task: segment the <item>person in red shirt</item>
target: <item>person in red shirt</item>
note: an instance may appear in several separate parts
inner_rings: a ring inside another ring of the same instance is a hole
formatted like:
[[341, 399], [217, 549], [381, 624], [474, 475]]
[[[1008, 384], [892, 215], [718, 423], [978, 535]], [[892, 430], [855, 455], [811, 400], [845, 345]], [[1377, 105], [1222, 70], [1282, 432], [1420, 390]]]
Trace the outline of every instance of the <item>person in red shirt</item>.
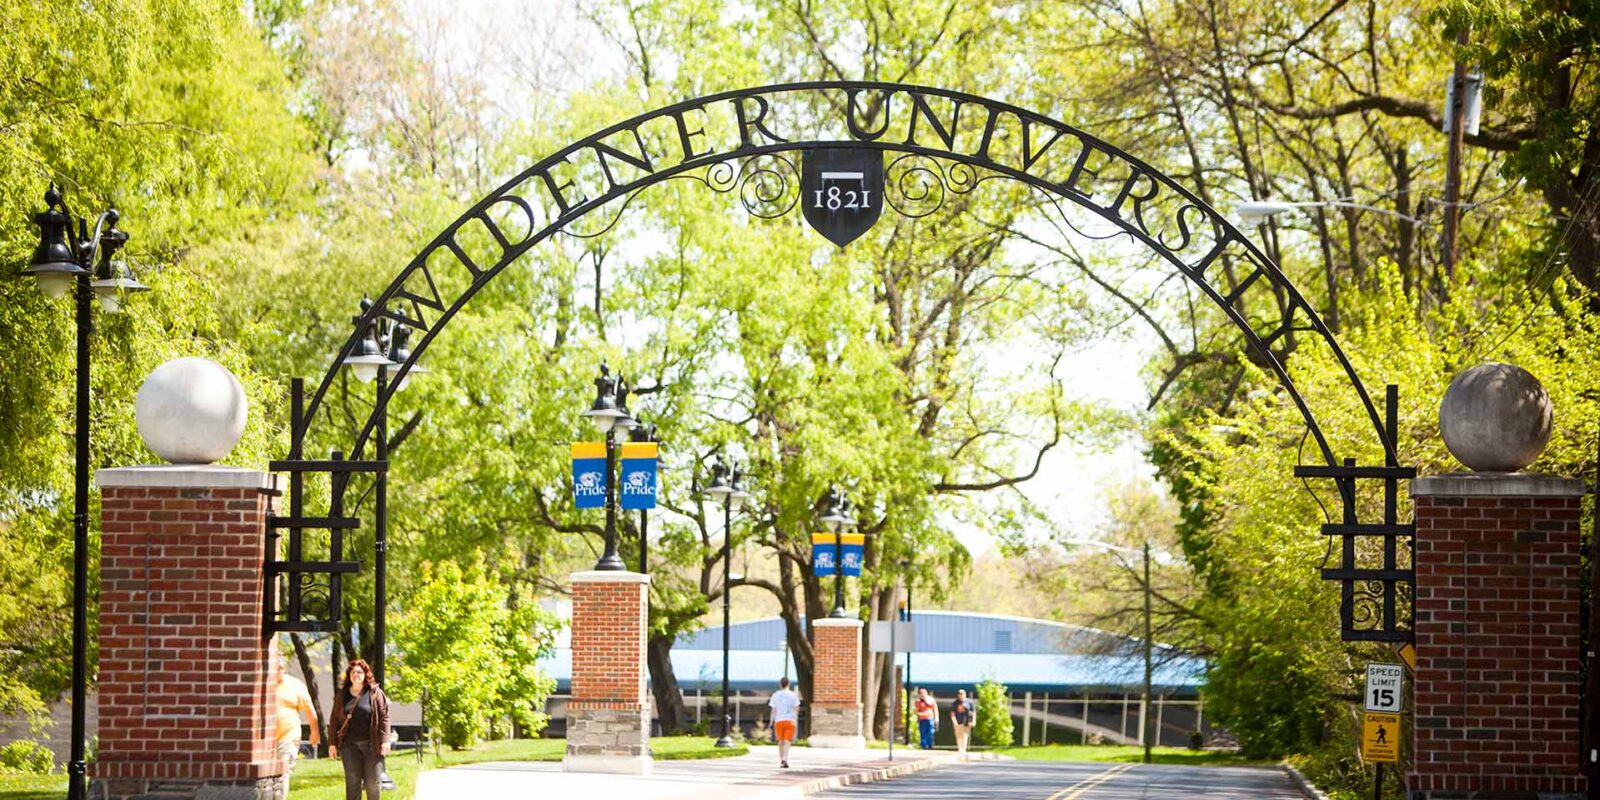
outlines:
[[937, 702], [925, 687], [919, 689], [914, 707], [918, 724], [920, 744], [921, 749], [929, 750], [933, 748], [934, 735], [937, 725]]

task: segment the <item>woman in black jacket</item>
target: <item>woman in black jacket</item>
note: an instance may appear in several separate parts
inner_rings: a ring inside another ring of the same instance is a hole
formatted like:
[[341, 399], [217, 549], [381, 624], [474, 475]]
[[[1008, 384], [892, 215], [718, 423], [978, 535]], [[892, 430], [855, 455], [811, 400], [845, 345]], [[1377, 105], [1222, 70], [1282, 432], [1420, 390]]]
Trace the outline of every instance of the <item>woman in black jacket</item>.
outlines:
[[364, 786], [367, 800], [379, 800], [380, 792], [378, 770], [379, 761], [388, 753], [390, 730], [388, 700], [372, 676], [371, 667], [363, 660], [358, 659], [349, 663], [334, 704], [330, 721], [330, 755], [341, 758], [345, 775], [346, 800], [360, 800]]

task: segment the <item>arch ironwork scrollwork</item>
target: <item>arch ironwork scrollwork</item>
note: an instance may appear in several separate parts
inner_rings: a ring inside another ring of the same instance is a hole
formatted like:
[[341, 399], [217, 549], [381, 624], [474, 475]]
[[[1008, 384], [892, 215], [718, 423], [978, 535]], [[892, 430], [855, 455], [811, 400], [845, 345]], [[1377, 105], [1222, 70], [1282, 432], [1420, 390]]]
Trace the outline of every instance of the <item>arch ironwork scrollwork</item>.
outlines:
[[[727, 91], [664, 106], [594, 132], [540, 159], [468, 208], [405, 265], [360, 318], [305, 402], [295, 402], [288, 469], [316, 471], [301, 455], [307, 424], [321, 407], [343, 361], [360, 343], [363, 331], [381, 318], [406, 325], [419, 335], [347, 451], [359, 465], [388, 401], [448, 322], [503, 270], [555, 233], [590, 237], [611, 231], [640, 190], [676, 178], [693, 179], [722, 194], [735, 193], [750, 214], [770, 218], [788, 213], [796, 204], [800, 175], [791, 158], [814, 150], [873, 150], [888, 160], [885, 204], [906, 216], [926, 216], [992, 178], [1008, 178], [1046, 193], [1059, 208], [1069, 203], [1146, 248], [1209, 298], [1240, 334], [1242, 352], [1275, 377], [1304, 420], [1322, 464], [1296, 469], [1301, 477], [1332, 480], [1338, 490], [1342, 521], [1324, 526], [1324, 533], [1340, 537], [1346, 559], [1323, 575], [1344, 582], [1347, 638], [1395, 639], [1410, 636], [1395, 619], [1397, 586], [1411, 579], [1394, 561], [1392, 542], [1410, 534], [1395, 518], [1394, 484], [1412, 473], [1397, 464], [1395, 426], [1380, 419], [1379, 410], [1328, 326], [1292, 281], [1240, 230], [1186, 187], [1141, 159], [1083, 130], [1035, 111], [981, 96], [938, 88], [869, 81], [817, 81]], [[1370, 423], [1371, 449], [1384, 455], [1383, 465], [1360, 466], [1337, 452], [1282, 362], [1295, 341], [1316, 340], [1327, 346], [1345, 378], [1342, 396], [1318, 400], [1358, 410]], [[1385, 591], [1376, 629], [1353, 629], [1355, 583], [1376, 580]], [[1384, 521], [1358, 522], [1354, 484], [1368, 479], [1385, 482]], [[1384, 568], [1370, 571], [1354, 564], [1354, 537], [1389, 537]], [[1275, 313], [1251, 318], [1242, 310], [1257, 296]], [[574, 224], [592, 213], [602, 224], [580, 229]]]

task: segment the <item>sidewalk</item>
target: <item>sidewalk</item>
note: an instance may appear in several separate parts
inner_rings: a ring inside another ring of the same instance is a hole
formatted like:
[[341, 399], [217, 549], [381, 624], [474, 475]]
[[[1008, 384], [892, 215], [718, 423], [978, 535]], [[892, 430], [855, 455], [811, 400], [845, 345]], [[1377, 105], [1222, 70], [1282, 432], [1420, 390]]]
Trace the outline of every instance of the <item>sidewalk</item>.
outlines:
[[[563, 772], [559, 762], [491, 762], [429, 771], [419, 776], [416, 800], [455, 800], [459, 798], [508, 798], [567, 797], [572, 798], [646, 800], [797, 800], [837, 786], [883, 780], [957, 762], [955, 752], [896, 749], [894, 762], [887, 761], [887, 750], [833, 750], [796, 747], [791, 752], [790, 769], [779, 769], [776, 747], [762, 746], [743, 756], [727, 759], [658, 761], [649, 776], [632, 776]], [[971, 760], [987, 760], [993, 757], [974, 753]]]

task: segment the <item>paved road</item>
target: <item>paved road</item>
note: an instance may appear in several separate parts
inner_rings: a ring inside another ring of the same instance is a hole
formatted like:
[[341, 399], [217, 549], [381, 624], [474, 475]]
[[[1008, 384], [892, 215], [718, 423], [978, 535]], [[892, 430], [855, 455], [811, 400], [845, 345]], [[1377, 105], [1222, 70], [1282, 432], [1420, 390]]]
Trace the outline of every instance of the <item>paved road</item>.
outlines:
[[1266, 768], [1218, 768], [1131, 764], [1102, 764], [1014, 761], [952, 765], [882, 783], [848, 787], [813, 795], [819, 800], [1129, 800], [1148, 798], [1211, 798], [1235, 800], [1300, 800], [1304, 797], [1281, 770]]

